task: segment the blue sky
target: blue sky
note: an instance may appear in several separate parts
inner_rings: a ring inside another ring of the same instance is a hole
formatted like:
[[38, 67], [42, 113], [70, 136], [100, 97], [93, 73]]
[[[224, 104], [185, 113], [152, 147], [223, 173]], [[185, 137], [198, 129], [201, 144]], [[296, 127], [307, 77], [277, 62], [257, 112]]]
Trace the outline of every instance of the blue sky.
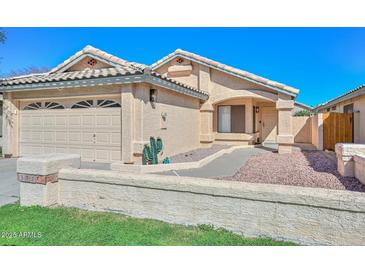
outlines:
[[5, 44], [0, 46], [0, 74], [6, 74], [13, 70], [21, 69], [29, 66], [46, 67], [54, 67], [88, 44], [127, 60], [148, 64], [152, 63], [178, 48], [184, 49], [215, 60], [300, 89], [300, 94], [296, 100], [310, 105], [314, 105], [328, 100], [360, 85], [365, 83], [365, 28], [3, 28], [7, 33], [7, 40]]

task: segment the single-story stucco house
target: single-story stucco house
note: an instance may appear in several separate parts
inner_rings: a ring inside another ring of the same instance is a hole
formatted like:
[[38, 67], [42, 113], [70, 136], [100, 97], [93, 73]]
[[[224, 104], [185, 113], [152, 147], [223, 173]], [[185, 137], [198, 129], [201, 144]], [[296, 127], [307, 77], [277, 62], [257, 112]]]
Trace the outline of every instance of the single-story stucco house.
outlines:
[[161, 137], [164, 143], [164, 155], [169, 156], [201, 147], [208, 147], [214, 144], [239, 144], [278, 143], [279, 153], [291, 152], [294, 142], [292, 112], [294, 101], [300, 90], [217, 62], [183, 50], [177, 50], [150, 66], [124, 60], [92, 47], [87, 46], [49, 72], [2, 79], [0, 83], [0, 90], [3, 94], [4, 104], [7, 113], [3, 128], [3, 153], [15, 156], [54, 152], [80, 153], [84, 161], [133, 163], [140, 158], [144, 143], [148, 142], [150, 136]]
[[315, 107], [315, 111], [322, 113], [329, 112], [353, 113], [353, 143], [365, 143], [365, 85], [362, 85], [341, 95], [329, 101], [319, 105]]

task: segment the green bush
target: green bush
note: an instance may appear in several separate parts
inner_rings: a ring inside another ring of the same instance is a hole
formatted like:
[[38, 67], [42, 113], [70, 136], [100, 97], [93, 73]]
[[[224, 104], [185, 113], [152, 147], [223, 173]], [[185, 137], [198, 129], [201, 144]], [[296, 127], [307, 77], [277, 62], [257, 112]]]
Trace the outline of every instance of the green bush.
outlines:
[[302, 110], [297, 112], [293, 115], [296, 116], [311, 116], [315, 114], [315, 112], [311, 110]]

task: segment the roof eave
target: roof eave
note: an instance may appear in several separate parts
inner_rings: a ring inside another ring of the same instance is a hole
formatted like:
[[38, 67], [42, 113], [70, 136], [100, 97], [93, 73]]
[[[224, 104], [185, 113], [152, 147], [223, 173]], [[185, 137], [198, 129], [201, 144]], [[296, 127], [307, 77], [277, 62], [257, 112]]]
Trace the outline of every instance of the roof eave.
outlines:
[[121, 76], [106, 77], [100, 78], [95, 78], [75, 80], [58, 81], [50, 82], [43, 82], [23, 84], [12, 85], [4, 86], [0, 86], [0, 93], [5, 92], [15, 92], [30, 91], [41, 90], [54, 89], [70, 88], [85, 87], [105, 85], [123, 84], [134, 83], [140, 83], [145, 82], [157, 85], [177, 92], [183, 94], [197, 98], [203, 100], [207, 100], [209, 96], [206, 94], [180, 85], [159, 77], [148, 74], [133, 74], [135, 75]]
[[353, 92], [348, 93], [344, 95], [342, 95], [331, 100], [330, 101], [323, 104], [319, 105], [314, 108], [314, 110], [319, 111], [337, 104], [344, 101], [363, 95], [365, 95], [365, 87], [362, 87], [362, 88]]
[[221, 68], [208, 63], [204, 62], [201, 61], [181, 53], [175, 53], [171, 55], [171, 56], [160, 62], [158, 62], [152, 65], [152, 69], [157, 69], [168, 62], [177, 57], [182, 57], [194, 62], [210, 67], [211, 67], [220, 71], [237, 77], [256, 84], [267, 87], [280, 93], [292, 96], [295, 98], [298, 95], [299, 91], [298, 89], [298, 93], [296, 93], [292, 92], [269, 85], [253, 79]]

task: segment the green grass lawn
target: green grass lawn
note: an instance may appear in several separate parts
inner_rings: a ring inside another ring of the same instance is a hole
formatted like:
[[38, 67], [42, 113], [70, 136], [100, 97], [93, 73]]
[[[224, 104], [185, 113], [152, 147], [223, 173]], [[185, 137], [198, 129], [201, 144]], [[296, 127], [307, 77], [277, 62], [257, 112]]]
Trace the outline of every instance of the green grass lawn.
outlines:
[[242, 237], [222, 229], [215, 229], [207, 225], [192, 226], [175, 225], [153, 220], [132, 218], [119, 214], [111, 213], [93, 212], [70, 208], [22, 207], [16, 204], [0, 207], [0, 245], [124, 245], [132, 246], [141, 245], [228, 245], [293, 245], [292, 243], [275, 241], [270, 239], [258, 238], [254, 239]]

